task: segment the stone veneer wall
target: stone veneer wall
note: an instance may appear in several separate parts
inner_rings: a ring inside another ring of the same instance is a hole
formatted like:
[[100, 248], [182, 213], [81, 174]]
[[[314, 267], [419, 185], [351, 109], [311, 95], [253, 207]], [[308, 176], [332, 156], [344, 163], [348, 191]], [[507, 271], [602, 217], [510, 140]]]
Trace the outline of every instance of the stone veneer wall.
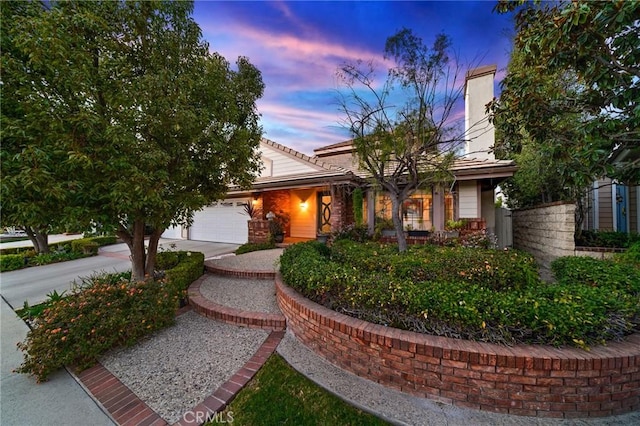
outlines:
[[575, 204], [571, 203], [558, 202], [548, 204], [533, 208], [521, 210], [514, 210], [512, 214], [513, 244], [514, 248], [526, 251], [533, 255], [540, 266], [548, 270], [551, 262], [558, 257], [574, 255], [575, 245], [574, 239], [575, 225]]
[[574, 348], [561, 349], [539, 345], [517, 345], [511, 347], [421, 334], [377, 325], [346, 316], [313, 303], [282, 283], [279, 273], [276, 277], [277, 298], [280, 308], [287, 320], [287, 328], [308, 347], [335, 365], [388, 387], [422, 397], [462, 407], [516, 415], [563, 418], [602, 417], [640, 410], [640, 334], [629, 335], [625, 342], [614, 342], [586, 351]]

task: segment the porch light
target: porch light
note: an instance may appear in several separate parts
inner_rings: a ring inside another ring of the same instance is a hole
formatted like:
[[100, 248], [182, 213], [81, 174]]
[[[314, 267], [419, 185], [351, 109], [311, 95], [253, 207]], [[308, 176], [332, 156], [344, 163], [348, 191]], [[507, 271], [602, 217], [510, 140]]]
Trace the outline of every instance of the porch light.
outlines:
[[306, 201], [302, 201], [300, 204], [300, 209], [302, 210], [306, 210], [308, 206], [307, 202]]

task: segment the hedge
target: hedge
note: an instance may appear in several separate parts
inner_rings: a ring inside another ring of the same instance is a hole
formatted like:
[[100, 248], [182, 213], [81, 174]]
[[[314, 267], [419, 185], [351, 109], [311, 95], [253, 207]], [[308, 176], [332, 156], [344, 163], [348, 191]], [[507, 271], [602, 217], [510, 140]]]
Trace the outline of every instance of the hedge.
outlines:
[[188, 286], [192, 283], [204, 273], [204, 254], [199, 252], [177, 251], [179, 252], [162, 252], [157, 254], [156, 265], [157, 269], [164, 270], [167, 278], [178, 291], [185, 292]]
[[500, 343], [526, 343], [576, 346], [585, 348], [590, 345], [618, 339], [639, 329], [640, 317], [637, 283], [633, 275], [626, 284], [618, 282], [621, 272], [606, 263], [602, 273], [610, 278], [595, 287], [579, 276], [566, 276], [554, 284], [543, 283], [537, 275], [535, 264], [528, 254], [512, 250], [502, 251], [454, 247], [450, 248], [429, 246], [412, 248], [404, 253], [398, 253], [396, 245], [362, 244], [337, 242], [331, 249], [315, 242], [296, 244], [286, 249], [279, 261], [284, 282], [315, 302], [348, 315], [385, 325], [424, 333]]

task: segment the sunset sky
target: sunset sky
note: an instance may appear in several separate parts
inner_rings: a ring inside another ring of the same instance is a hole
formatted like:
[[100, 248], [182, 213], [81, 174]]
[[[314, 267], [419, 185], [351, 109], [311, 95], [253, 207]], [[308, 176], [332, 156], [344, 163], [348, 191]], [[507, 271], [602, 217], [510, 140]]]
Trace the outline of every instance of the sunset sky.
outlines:
[[[343, 63], [374, 59], [381, 62], [385, 39], [404, 27], [411, 29], [430, 47], [437, 33], [444, 32], [450, 36], [462, 63], [481, 65], [494, 64], [498, 66], [497, 82], [503, 77], [511, 47], [512, 17], [491, 12], [496, 1], [461, 2], [457, 1], [347, 1], [343, 2], [289, 1], [196, 1], [194, 14], [212, 51], [217, 51], [233, 64], [238, 56], [246, 56], [261, 72], [266, 87], [264, 97], [257, 103], [265, 137], [313, 156], [315, 148], [349, 139], [349, 134], [341, 124], [343, 118], [338, 107], [336, 69]], [[464, 109], [461, 102], [458, 113], [462, 114]]]

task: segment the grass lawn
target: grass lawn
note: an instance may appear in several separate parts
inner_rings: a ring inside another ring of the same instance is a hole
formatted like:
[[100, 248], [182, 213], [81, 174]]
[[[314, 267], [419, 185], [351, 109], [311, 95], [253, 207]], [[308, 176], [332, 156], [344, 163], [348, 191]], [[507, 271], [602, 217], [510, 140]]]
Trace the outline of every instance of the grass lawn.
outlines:
[[[240, 392], [236, 398], [219, 417], [223, 419], [233, 417], [233, 425], [294, 425], [298, 426], [307, 425], [384, 425], [388, 423], [368, 413], [364, 413], [321, 388], [311, 381], [290, 367], [279, 355], [274, 354], [267, 361], [251, 382]], [[208, 424], [214, 426], [214, 422]]]

